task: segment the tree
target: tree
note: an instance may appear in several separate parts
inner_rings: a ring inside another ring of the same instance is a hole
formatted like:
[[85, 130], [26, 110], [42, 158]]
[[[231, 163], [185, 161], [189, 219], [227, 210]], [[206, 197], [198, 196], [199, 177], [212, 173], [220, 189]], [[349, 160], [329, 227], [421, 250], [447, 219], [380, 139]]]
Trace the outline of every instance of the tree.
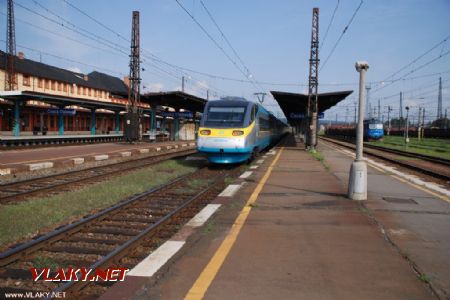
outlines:
[[449, 129], [450, 127], [450, 120], [447, 118], [442, 118], [435, 120], [431, 123], [431, 127], [437, 127], [441, 129]]

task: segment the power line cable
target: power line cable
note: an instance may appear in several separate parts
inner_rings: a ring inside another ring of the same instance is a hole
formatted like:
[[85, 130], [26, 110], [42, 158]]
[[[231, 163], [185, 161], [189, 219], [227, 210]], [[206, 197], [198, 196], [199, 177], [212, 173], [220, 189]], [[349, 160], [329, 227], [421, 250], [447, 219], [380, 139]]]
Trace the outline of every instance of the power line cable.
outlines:
[[323, 50], [324, 44], [325, 42], [330, 28], [332, 23], [333, 23], [334, 18], [340, 2], [340, 0], [337, 0], [337, 3], [333, 12], [332, 16], [325, 32], [325, 34], [322, 40], [321, 46]]
[[347, 31], [349, 27], [353, 21], [356, 15], [360, 9], [363, 3], [363, 0], [361, 0], [360, 4], [358, 6], [354, 12], [351, 18], [348, 23], [343, 30], [343, 31], [338, 39], [334, 45], [331, 51], [324, 62], [319, 70], [319, 72], [323, 69], [334, 52], [342, 38]]
[[180, 0], [175, 0], [176, 2], [182, 9], [202, 31], [213, 43], [227, 58], [235, 67], [246, 79], [249, 75], [246, 74], [230, 56], [224, 49], [211, 35], [199, 22], [179, 1]]

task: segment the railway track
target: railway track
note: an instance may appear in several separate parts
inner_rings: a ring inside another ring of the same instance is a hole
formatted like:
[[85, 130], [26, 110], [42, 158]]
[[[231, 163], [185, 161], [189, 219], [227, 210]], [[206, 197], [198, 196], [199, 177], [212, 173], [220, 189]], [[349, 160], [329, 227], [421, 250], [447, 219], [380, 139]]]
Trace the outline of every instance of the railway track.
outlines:
[[41, 268], [48, 267], [54, 270], [58, 268], [76, 268], [101, 269], [116, 266], [130, 269], [178, 230], [180, 226], [196, 214], [207, 203], [213, 199], [225, 187], [225, 178], [238, 175], [243, 166], [226, 169], [214, 169], [205, 167], [193, 173], [185, 175], [166, 184], [125, 200], [109, 208], [18, 246], [0, 254], [0, 292], [68, 292], [70, 298], [80, 299], [100, 296], [112, 283], [104, 281], [72, 281], [62, 284], [40, 280], [33, 282], [29, 268]]
[[[450, 161], [445, 159], [432, 157], [424, 155], [417, 154], [376, 146], [364, 144], [364, 153], [401, 166], [427, 175], [445, 181], [450, 181]], [[355, 149], [354, 143], [347, 140], [325, 137], [319, 137], [323, 140], [351, 149]], [[404, 159], [408, 157], [412, 159]]]
[[36, 196], [44, 193], [49, 194], [55, 194], [66, 191], [82, 184], [91, 183], [95, 182], [114, 175], [142, 168], [168, 159], [185, 156], [195, 153], [196, 149], [189, 149], [181, 151], [164, 153], [154, 156], [127, 161], [109, 165], [99, 166], [83, 170], [66, 172], [65, 173], [53, 175], [11, 183], [0, 185], [0, 204], [19, 201], [27, 198], [31, 196]]

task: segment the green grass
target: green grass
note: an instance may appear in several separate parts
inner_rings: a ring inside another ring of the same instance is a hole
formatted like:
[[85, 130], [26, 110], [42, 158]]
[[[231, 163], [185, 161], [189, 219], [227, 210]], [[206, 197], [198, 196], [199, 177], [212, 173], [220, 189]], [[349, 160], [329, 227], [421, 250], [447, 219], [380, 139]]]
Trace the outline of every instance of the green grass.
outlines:
[[80, 189], [65, 193], [49, 197], [35, 198], [28, 201], [16, 204], [4, 205], [0, 206], [0, 245], [4, 245], [24, 238], [28, 238], [34, 235], [44, 228], [49, 228], [70, 220], [74, 220], [95, 210], [101, 209], [112, 205], [134, 194], [143, 192], [151, 188], [164, 183], [179, 176], [194, 171], [197, 167], [195, 163], [186, 164], [185, 161], [179, 161], [172, 160], [163, 162], [151, 167], [117, 177], [113, 179], [84, 187]]
[[324, 156], [320, 151], [316, 150], [310, 150], [309, 153], [317, 160], [322, 162], [323, 160], [324, 162]]
[[331, 169], [329, 165], [325, 163], [325, 158], [323, 153], [317, 150], [311, 150], [307, 151], [317, 160], [320, 161], [328, 173]]
[[33, 262], [33, 266], [36, 268], [42, 269], [45, 268], [49, 268], [53, 270], [54, 270], [59, 267], [59, 263], [55, 261], [50, 258], [39, 256], [38, 256], [34, 258]]
[[427, 138], [420, 140], [415, 137], [411, 137], [409, 143], [405, 144], [403, 137], [397, 136], [384, 136], [383, 141], [368, 142], [368, 144], [385, 147], [387, 148], [426, 155], [442, 158], [450, 159], [450, 140], [446, 139], [427, 139]]
[[429, 276], [425, 274], [421, 274], [418, 276], [419, 280], [420, 280], [425, 283], [429, 284], [431, 281], [431, 280], [430, 276]]

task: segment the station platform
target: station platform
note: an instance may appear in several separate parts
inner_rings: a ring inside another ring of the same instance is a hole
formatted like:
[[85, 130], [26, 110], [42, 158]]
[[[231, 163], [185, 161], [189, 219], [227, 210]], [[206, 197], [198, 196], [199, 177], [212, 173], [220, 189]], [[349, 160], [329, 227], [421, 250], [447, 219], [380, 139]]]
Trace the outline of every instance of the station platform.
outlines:
[[89, 162], [103, 161], [118, 158], [125, 158], [137, 155], [144, 155], [151, 152], [155, 152], [179, 149], [186, 149], [190, 148], [194, 149], [196, 144], [192, 139], [188, 141], [150, 142], [143, 142], [132, 144], [124, 142], [94, 144], [90, 144], [63, 146], [56, 146], [41, 148], [27, 148], [14, 150], [2, 151], [0, 157], [0, 175], [5, 176], [20, 173], [62, 167], [71, 167], [83, 164]]
[[359, 202], [346, 199], [348, 175], [352, 159], [348, 154], [322, 142], [319, 147], [326, 159], [322, 162], [316, 160], [291, 136], [283, 146], [275, 148], [253, 163], [240, 179], [227, 187], [211, 205], [218, 209], [202, 227], [194, 226], [192, 220], [183, 227], [179, 233], [164, 244], [128, 274], [124, 282], [116, 283], [100, 299], [372, 299], [448, 299], [450, 292], [450, 204], [447, 198], [400, 180], [379, 168], [368, 167], [368, 200]]

